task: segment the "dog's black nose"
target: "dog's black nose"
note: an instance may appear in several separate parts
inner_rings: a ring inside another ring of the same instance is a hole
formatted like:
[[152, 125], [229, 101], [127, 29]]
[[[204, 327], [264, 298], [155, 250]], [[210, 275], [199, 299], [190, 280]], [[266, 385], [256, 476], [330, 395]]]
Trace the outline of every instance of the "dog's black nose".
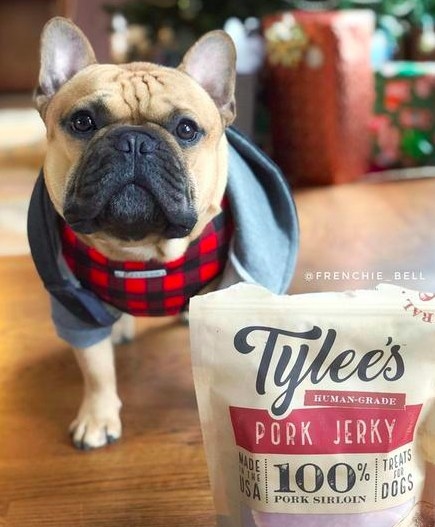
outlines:
[[114, 141], [114, 148], [120, 152], [129, 153], [133, 153], [141, 155], [151, 153], [155, 150], [158, 143], [157, 139], [150, 134], [143, 132], [128, 130], [118, 135]]

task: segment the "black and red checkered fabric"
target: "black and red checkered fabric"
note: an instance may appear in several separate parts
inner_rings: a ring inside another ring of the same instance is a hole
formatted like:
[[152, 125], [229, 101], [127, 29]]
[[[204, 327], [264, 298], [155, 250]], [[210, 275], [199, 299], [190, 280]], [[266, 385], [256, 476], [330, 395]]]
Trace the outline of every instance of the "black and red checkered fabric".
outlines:
[[80, 241], [70, 227], [64, 223], [61, 228], [61, 238], [63, 255], [69, 267], [83, 287], [94, 292], [98, 297], [122, 311], [137, 316], [163, 316], [177, 314], [187, 307], [189, 299], [196, 294], [212, 280], [223, 272], [228, 256], [229, 245], [233, 228], [228, 205], [224, 205], [222, 212], [207, 225], [200, 238], [191, 243], [187, 251], [180, 259], [164, 264], [155, 260], [144, 262], [121, 262], [110, 260], [99, 252]]

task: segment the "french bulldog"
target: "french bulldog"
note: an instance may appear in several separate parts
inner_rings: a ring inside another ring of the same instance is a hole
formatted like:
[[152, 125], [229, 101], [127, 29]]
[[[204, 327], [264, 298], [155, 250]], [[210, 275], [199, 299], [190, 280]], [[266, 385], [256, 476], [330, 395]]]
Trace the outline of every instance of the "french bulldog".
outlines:
[[84, 398], [70, 429], [74, 445], [85, 450], [100, 447], [120, 439], [122, 429], [120, 417], [121, 402], [117, 392], [111, 327], [121, 336], [131, 333], [130, 326], [122, 326], [121, 312], [136, 315], [175, 315], [185, 311], [190, 297], [215, 287], [225, 287], [240, 280], [257, 282], [278, 293], [286, 291], [296, 262], [297, 220], [291, 195], [276, 165], [230, 126], [235, 117], [236, 52], [231, 38], [220, 29], [206, 34], [189, 49], [177, 69], [144, 62], [117, 65], [98, 64], [89, 41], [78, 27], [65, 18], [57, 17], [47, 22], [41, 37], [41, 67], [34, 101], [47, 128], [47, 151], [43, 169], [33, 190], [28, 219], [29, 242], [36, 267], [50, 295], [53, 319], [58, 335], [72, 345], [84, 379]]
[[[41, 36], [41, 65], [35, 101], [47, 129], [47, 151], [44, 167], [44, 181], [51, 201], [58, 214], [72, 229], [80, 241], [114, 261], [145, 261], [171, 262], [180, 258], [189, 246], [220, 211], [227, 178], [227, 148], [224, 130], [235, 119], [235, 50], [231, 38], [223, 31], [214, 31], [205, 35], [188, 51], [178, 69], [168, 68], [145, 62], [119, 65], [98, 64], [89, 41], [79, 28], [67, 19], [56, 17], [47, 23]], [[84, 378], [85, 393], [79, 412], [70, 429], [75, 445], [84, 448], [100, 447], [121, 437], [120, 401], [117, 393], [111, 337], [107, 337], [94, 345], [74, 350]]]

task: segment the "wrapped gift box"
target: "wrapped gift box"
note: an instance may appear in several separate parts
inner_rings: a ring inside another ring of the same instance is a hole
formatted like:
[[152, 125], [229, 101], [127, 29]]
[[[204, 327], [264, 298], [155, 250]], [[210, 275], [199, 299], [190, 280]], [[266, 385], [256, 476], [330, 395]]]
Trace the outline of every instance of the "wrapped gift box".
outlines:
[[435, 164], [435, 150], [434, 146], [435, 134], [435, 62], [400, 62], [396, 61], [385, 64], [380, 71], [376, 72], [376, 92], [375, 111], [370, 126], [373, 138], [372, 147], [372, 169], [377, 170], [389, 168], [412, 167]]
[[263, 22], [267, 54], [266, 90], [270, 115], [273, 155], [293, 185], [303, 185], [339, 183], [355, 180], [362, 177], [368, 169], [371, 149], [369, 126], [374, 100], [374, 81], [370, 61], [370, 48], [374, 25], [374, 15], [367, 10], [320, 12], [293, 11], [266, 17]]

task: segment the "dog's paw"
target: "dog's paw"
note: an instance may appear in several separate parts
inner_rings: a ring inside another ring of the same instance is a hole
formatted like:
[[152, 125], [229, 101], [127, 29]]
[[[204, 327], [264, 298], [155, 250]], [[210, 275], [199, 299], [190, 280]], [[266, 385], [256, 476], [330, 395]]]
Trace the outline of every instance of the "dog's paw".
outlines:
[[69, 430], [72, 437], [73, 444], [78, 448], [82, 450], [89, 450], [102, 447], [116, 441], [121, 437], [122, 431], [122, 427], [119, 414], [122, 404], [117, 396], [107, 396], [95, 395], [85, 397], [83, 401], [76, 419], [71, 424]]
[[130, 342], [134, 339], [135, 335], [135, 321], [133, 316], [127, 314], [123, 314], [119, 319], [113, 326], [112, 331], [112, 344], [117, 345], [122, 344]]

